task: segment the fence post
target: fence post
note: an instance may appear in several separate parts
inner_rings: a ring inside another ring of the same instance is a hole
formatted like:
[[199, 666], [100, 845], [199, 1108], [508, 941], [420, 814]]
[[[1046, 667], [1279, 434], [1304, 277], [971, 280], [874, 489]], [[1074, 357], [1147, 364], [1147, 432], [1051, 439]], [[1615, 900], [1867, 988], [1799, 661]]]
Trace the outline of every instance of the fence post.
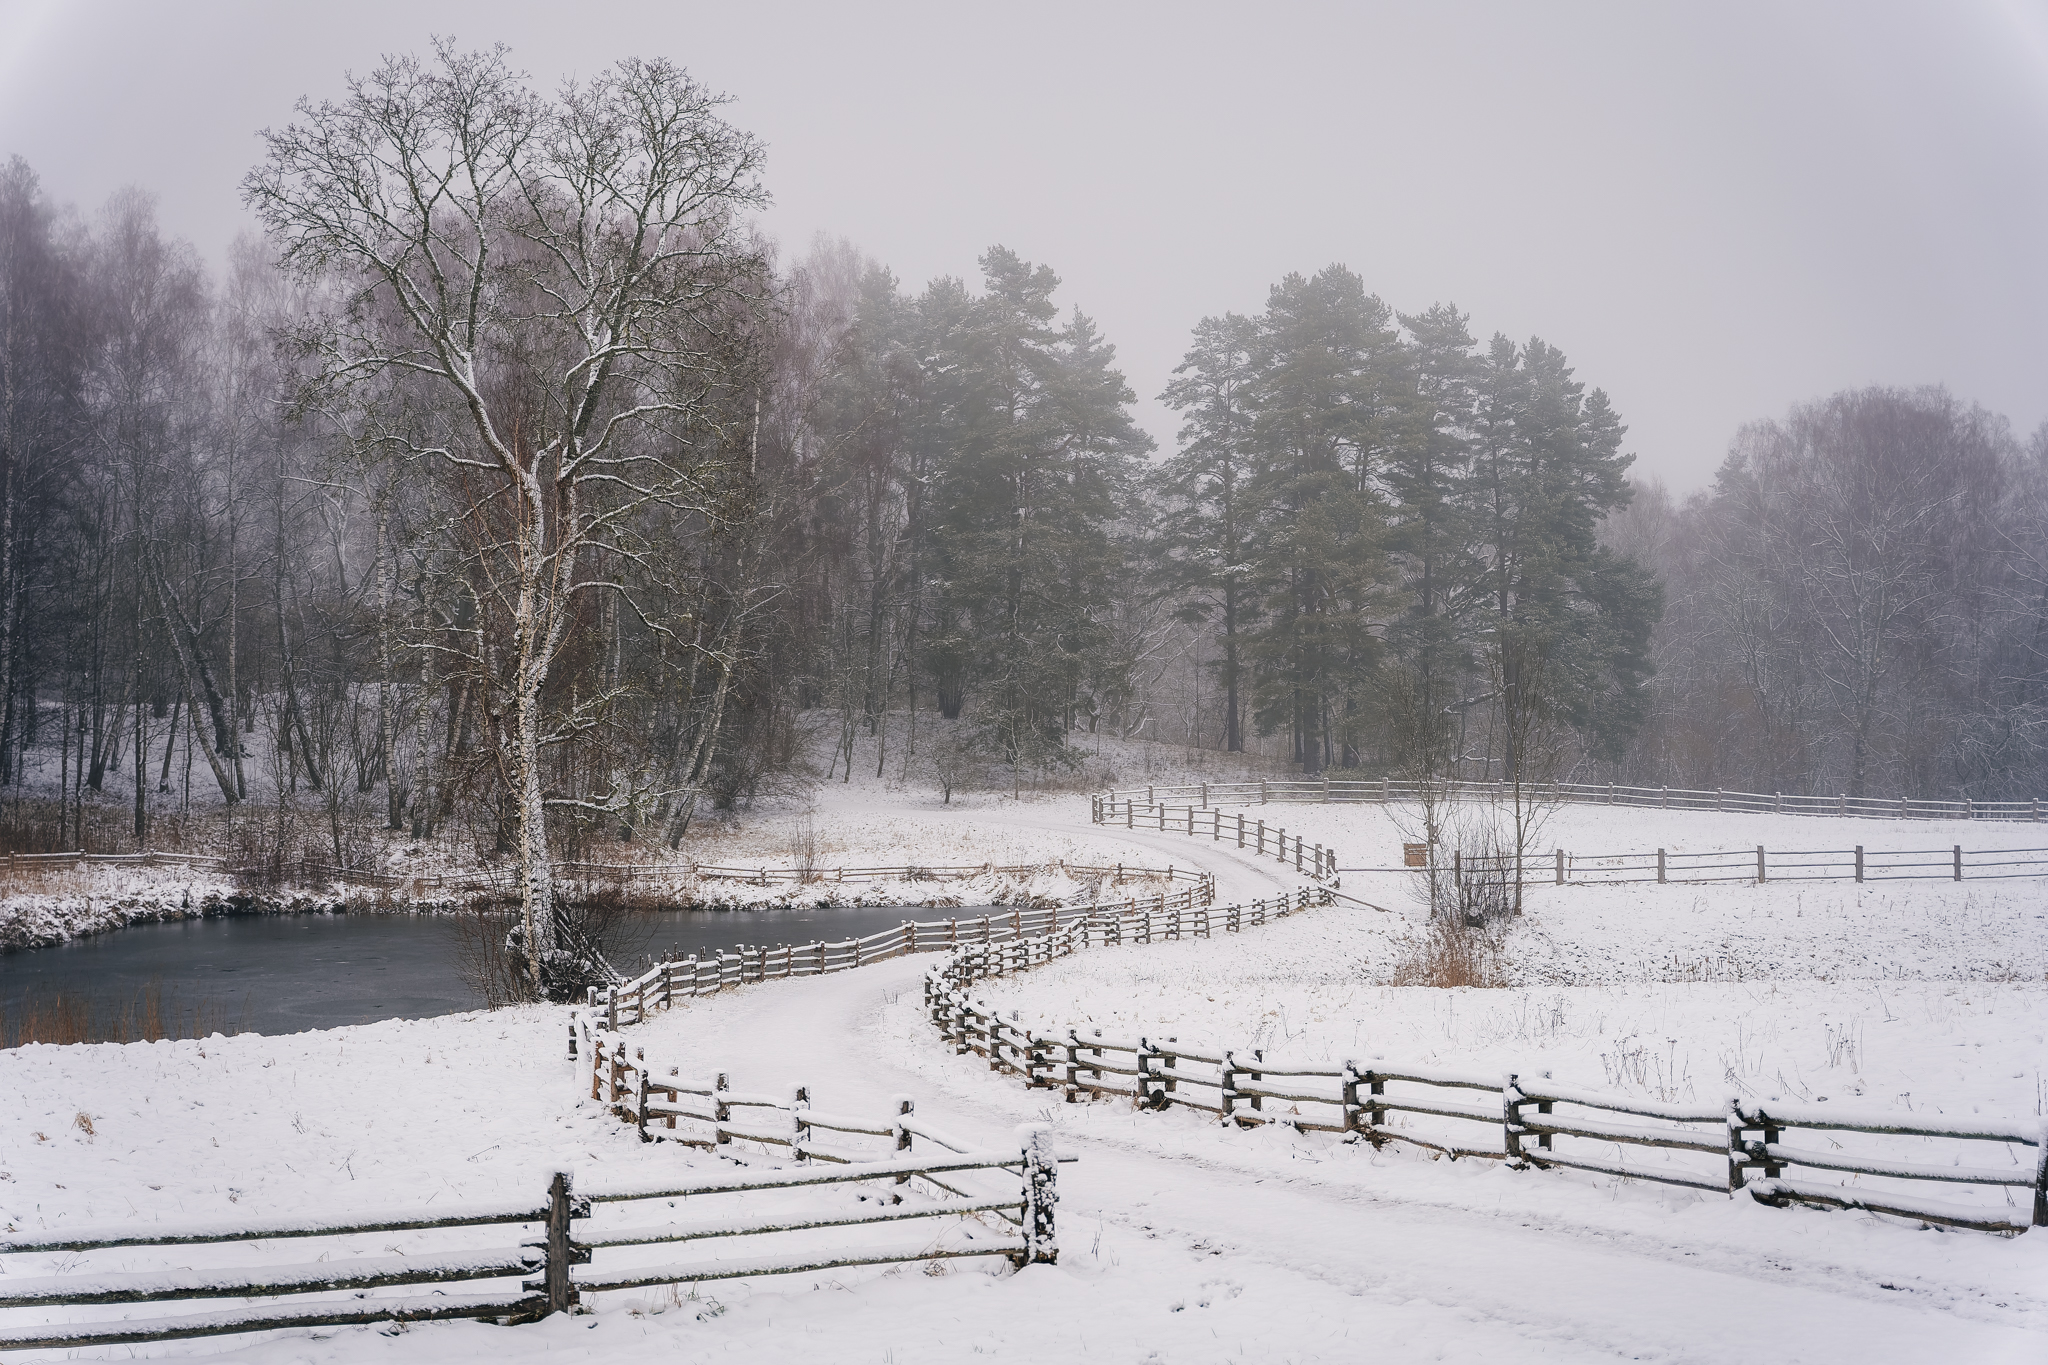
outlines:
[[1462, 888], [1462, 850], [1454, 850], [1453, 861], [1454, 888]]
[[1342, 1127], [1347, 1134], [1356, 1133], [1358, 1129], [1359, 1106], [1358, 1095], [1360, 1076], [1353, 1062], [1347, 1059], [1344, 1064], [1341, 1088]]
[[1237, 1096], [1235, 1087], [1237, 1071], [1234, 1058], [1234, 1051], [1226, 1049], [1223, 1054], [1223, 1060], [1220, 1070], [1219, 1105], [1221, 1120], [1227, 1124], [1234, 1116]]
[[1521, 1145], [1521, 1138], [1524, 1132], [1521, 1123], [1520, 1105], [1524, 1102], [1516, 1073], [1505, 1073], [1502, 1086], [1503, 1112], [1503, 1141], [1508, 1167], [1512, 1169], [1524, 1169], [1527, 1164]]
[[1240, 811], [1236, 816], [1236, 847], [1241, 850], [1244, 846], [1245, 828], [1245, 815]]
[[1555, 850], [1555, 883], [1559, 885], [1565, 884], [1566, 878], [1566, 853], [1560, 848]]
[[548, 1313], [567, 1312], [578, 1303], [578, 1294], [571, 1280], [571, 1265], [588, 1261], [588, 1253], [575, 1245], [571, 1239], [571, 1221], [575, 1213], [575, 1204], [572, 1198], [572, 1177], [569, 1172], [557, 1171], [550, 1182], [546, 1223], [542, 1285]]
[[614, 1032], [619, 1028], [618, 1013], [618, 987], [614, 985], [607, 988], [607, 1029]]
[[1739, 1097], [1730, 1093], [1728, 1100], [1727, 1132], [1728, 1152], [1728, 1190], [1731, 1195], [1744, 1187], [1748, 1153], [1744, 1138], [1745, 1120], [1740, 1108]]
[[1764, 846], [1758, 845], [1756, 849], [1756, 881], [1759, 885], [1767, 883], [1766, 851]]
[[1209, 784], [1205, 781], [1200, 785], [1201, 797], [1201, 804], [1204, 809], [1208, 806], [1209, 792]]
[[1078, 1101], [1078, 1081], [1080, 1044], [1076, 1029], [1070, 1026], [1067, 1031], [1067, 1037], [1065, 1045], [1065, 1066], [1064, 1103], [1074, 1103]]
[[1260, 794], [1260, 802], [1262, 805], [1268, 803], [1268, 785], [1266, 779], [1261, 779], [1259, 784]]
[[1953, 845], [1952, 850], [1952, 866], [1953, 880], [1960, 882], [1963, 878], [1963, 851], [1961, 845]]
[[572, 1012], [568, 1025], [568, 1057], [573, 1061], [577, 1056], [577, 1013]]
[[724, 1128], [730, 1117], [730, 1111], [724, 1097], [726, 1092], [730, 1089], [729, 1078], [726, 1073], [718, 1073], [715, 1078], [713, 1098], [713, 1116], [715, 1144], [721, 1146], [730, 1144], [731, 1134]]
[[1057, 1161], [1049, 1125], [1027, 1125], [1019, 1129], [1023, 1159], [1022, 1230], [1025, 1246], [1022, 1259], [1025, 1264], [1056, 1264], [1058, 1253], [1055, 1226], [1055, 1209], [1058, 1201], [1057, 1180]]
[[644, 1047], [636, 1049], [635, 1060], [635, 1123], [642, 1143], [654, 1141], [647, 1130], [649, 1101], [649, 1089]]
[[[897, 1152], [907, 1157], [912, 1151], [912, 1135], [904, 1120], [914, 1113], [914, 1100], [906, 1096], [898, 1096], [898, 1119], [894, 1126], [895, 1146]], [[908, 1174], [899, 1174], [894, 1181], [897, 1185], [907, 1184], [910, 1178]]]
[[1864, 846], [1856, 845], [1854, 851], [1854, 881], [1861, 884], [1865, 879], [1865, 857]]
[[2048, 1123], [2044, 1123], [2036, 1143], [2037, 1155], [2031, 1224], [2035, 1227], [2048, 1227]]
[[794, 1089], [791, 1107], [792, 1129], [792, 1149], [796, 1162], [803, 1163], [809, 1159], [804, 1147], [812, 1138], [812, 1131], [806, 1117], [810, 1106], [810, 1094], [808, 1086], [798, 1085]]
[[1666, 850], [1661, 847], [1657, 849], [1657, 883], [1664, 884], [1667, 880], [1667, 867]]

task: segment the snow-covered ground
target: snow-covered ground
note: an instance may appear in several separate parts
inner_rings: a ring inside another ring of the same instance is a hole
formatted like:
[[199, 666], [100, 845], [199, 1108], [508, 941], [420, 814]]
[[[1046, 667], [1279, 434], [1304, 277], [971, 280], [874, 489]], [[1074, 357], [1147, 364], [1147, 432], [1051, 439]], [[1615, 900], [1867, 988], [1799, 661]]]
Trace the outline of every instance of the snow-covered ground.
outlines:
[[[754, 1090], [806, 1082], [821, 1109], [874, 1113], [905, 1092], [929, 1121], [978, 1141], [1003, 1142], [1018, 1122], [1050, 1120], [1081, 1161], [1061, 1169], [1061, 1264], [1012, 1275], [999, 1266], [837, 1272], [711, 1285], [689, 1295], [604, 1294], [591, 1315], [516, 1329], [452, 1324], [112, 1348], [87, 1355], [295, 1362], [624, 1357], [791, 1362], [1468, 1360], [2033, 1361], [2048, 1357], [2048, 1237], [1929, 1232], [1867, 1215], [1790, 1210], [1586, 1174], [1525, 1172], [1272, 1130], [1228, 1131], [1185, 1111], [1143, 1115], [1117, 1103], [1064, 1105], [941, 1045], [917, 1006], [926, 959], [909, 958], [818, 980], [780, 981], [693, 1001], [638, 1030], [650, 1056]], [[1375, 1054], [1485, 1069], [1552, 1069], [1559, 1080], [1709, 1099], [1730, 1088], [1890, 1107], [2021, 1116], [2040, 1112], [2047, 1017], [2040, 886], [1570, 888], [1542, 893], [1506, 944], [1526, 986], [1442, 992], [1380, 985], [1421, 922], [1393, 876], [1379, 890], [1346, 883], [1389, 911], [1332, 906], [1234, 937], [1096, 952], [987, 987], [1009, 1009], [1329, 1056]], [[0, 1052], [0, 1218], [21, 1230], [527, 1197], [563, 1162], [585, 1183], [718, 1162], [665, 1144], [646, 1147], [578, 1094], [559, 1009], [531, 1009], [286, 1036]], [[821, 791], [811, 820], [861, 854], [974, 846], [983, 862], [1056, 847], [1073, 861], [1174, 863], [1213, 870], [1226, 900], [1268, 894], [1298, 879], [1202, 839], [1088, 826], [1084, 797], [949, 809], [921, 793], [893, 795], [854, 783], [842, 802]], [[1360, 810], [1276, 807], [1271, 819], [1338, 848], [1348, 866], [1387, 860], [1400, 831], [1359, 823]], [[1688, 816], [1695, 847], [1829, 846], [1810, 820], [1709, 830]], [[1627, 827], [1585, 828], [1587, 852], [1681, 843], [1633, 811]], [[59, 1258], [6, 1257], [0, 1277], [47, 1272]], [[798, 818], [754, 816], [764, 853]], [[1740, 971], [1688, 968], [1725, 940]]]
[[0, 887], [0, 952], [41, 947], [130, 925], [227, 914], [334, 912], [371, 906], [374, 894], [335, 886], [319, 893], [296, 890], [257, 893], [236, 886], [231, 880], [202, 870], [171, 866], [154, 868], [117, 864], [83, 864], [37, 871], [23, 869]]

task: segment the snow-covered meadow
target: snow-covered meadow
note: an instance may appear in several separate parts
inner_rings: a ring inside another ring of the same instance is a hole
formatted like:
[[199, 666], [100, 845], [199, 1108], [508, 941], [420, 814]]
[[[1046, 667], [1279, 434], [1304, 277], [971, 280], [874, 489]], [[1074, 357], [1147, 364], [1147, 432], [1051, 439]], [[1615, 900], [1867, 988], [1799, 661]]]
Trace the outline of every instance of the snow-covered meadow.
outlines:
[[[1080, 1162], [1061, 1169], [1061, 1264], [1014, 1274], [998, 1263], [815, 1274], [596, 1296], [593, 1314], [514, 1330], [464, 1324], [288, 1333], [85, 1352], [86, 1356], [301, 1361], [617, 1358], [628, 1353], [773, 1362], [1361, 1360], [2034, 1360], [2048, 1347], [2048, 1238], [1920, 1231], [1873, 1215], [1779, 1209], [1605, 1176], [1526, 1172], [1272, 1129], [1243, 1133], [1185, 1111], [1141, 1115], [1120, 1102], [1065, 1105], [942, 1045], [917, 1004], [926, 959], [907, 958], [819, 980], [779, 981], [691, 1001], [638, 1030], [649, 1056], [753, 1090], [807, 1083], [821, 1109], [878, 1114], [909, 1093], [926, 1119], [978, 1142], [1004, 1142], [1018, 1122], [1051, 1121]], [[2019, 1117], [2042, 1112], [2048, 933], [2041, 883], [1542, 888], [1502, 944], [1513, 987], [1447, 990], [1385, 984], [1424, 928], [1393, 874], [1345, 888], [1388, 909], [1338, 905], [1214, 940], [1100, 950], [985, 987], [1008, 1012], [1321, 1058], [1372, 1055], [1475, 1069], [1541, 1071], [1593, 1088], [1708, 1101], [1731, 1089], [1871, 1108]], [[565, 1010], [530, 1008], [279, 1037], [9, 1050], [0, 1057], [0, 1221], [19, 1229], [444, 1205], [533, 1194], [564, 1165], [584, 1184], [726, 1163], [636, 1136], [588, 1102], [564, 1053]], [[745, 836], [764, 859], [809, 824], [827, 863], [1071, 861], [1196, 866], [1214, 872], [1226, 900], [1267, 893], [1296, 879], [1202, 838], [1090, 827], [1083, 799], [955, 805], [856, 783], [809, 806], [751, 817]], [[1338, 848], [1346, 866], [1385, 861], [1401, 831], [1378, 810], [1269, 806], [1271, 820]], [[1693, 847], [1882, 842], [1868, 823], [1835, 832], [1803, 819], [1706, 830], [1688, 816]], [[1568, 808], [1553, 827], [1593, 852], [1681, 842], [1679, 829], [1591, 811], [1575, 831]], [[64, 1258], [6, 1257], [0, 1278], [58, 1269]], [[406, 1252], [421, 1243], [402, 1235], [361, 1241]], [[1927, 841], [1976, 843], [1988, 825]], [[257, 1250], [301, 1260], [288, 1243]]]

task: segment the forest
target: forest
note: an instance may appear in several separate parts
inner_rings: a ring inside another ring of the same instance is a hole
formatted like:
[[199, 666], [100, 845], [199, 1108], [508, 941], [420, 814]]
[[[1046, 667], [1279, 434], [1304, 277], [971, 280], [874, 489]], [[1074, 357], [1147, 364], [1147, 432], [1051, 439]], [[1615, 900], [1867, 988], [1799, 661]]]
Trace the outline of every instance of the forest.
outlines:
[[370, 857], [366, 828], [417, 839], [456, 826], [519, 869], [530, 923], [547, 923], [550, 861], [601, 839], [677, 848], [706, 809], [743, 805], [822, 728], [837, 779], [852, 776], [857, 736], [879, 736], [877, 776], [1004, 789], [1071, 769], [1077, 736], [1101, 732], [1260, 756], [1291, 771], [1992, 798], [2039, 795], [2048, 769], [2048, 444], [1939, 387], [1845, 391], [1743, 427], [1709, 488], [1681, 497], [1631, 479], [1624, 417], [1553, 345], [1481, 333], [1449, 302], [1400, 313], [1343, 264], [1275, 281], [1259, 314], [1204, 317], [1161, 398], [1181, 423], [1169, 450], [1142, 431], [1114, 347], [1046, 265], [990, 245], [974, 278], [909, 285], [844, 241], [787, 257], [754, 222], [767, 197], [763, 149], [680, 67], [642, 60], [542, 95], [493, 53], [396, 58], [271, 133], [243, 192], [261, 225], [217, 270], [161, 228], [145, 188], [83, 214], [53, 204], [19, 158], [0, 172], [0, 800], [11, 848], [150, 847], [165, 821], [268, 799], [302, 806], [337, 864]]

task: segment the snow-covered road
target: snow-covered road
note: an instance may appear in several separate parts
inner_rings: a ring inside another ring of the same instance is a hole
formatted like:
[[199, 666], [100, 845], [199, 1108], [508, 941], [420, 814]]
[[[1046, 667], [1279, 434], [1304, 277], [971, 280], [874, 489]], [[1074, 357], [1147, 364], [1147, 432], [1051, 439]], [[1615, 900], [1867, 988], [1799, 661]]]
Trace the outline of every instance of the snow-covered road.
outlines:
[[[1460, 1359], [1658, 1359], [1712, 1361], [2042, 1360], [2048, 1348], [2048, 1244], [1905, 1232], [1864, 1218], [1762, 1209], [1748, 1201], [1704, 1200], [1603, 1180], [1446, 1163], [1270, 1133], [1231, 1133], [1182, 1115], [1144, 1115], [1086, 1105], [1096, 1123], [1061, 1123], [1063, 1144], [1083, 1158], [1062, 1170], [1063, 1272], [1095, 1282], [1083, 1301], [1131, 1294], [1128, 1310], [1093, 1319], [1081, 1310], [1052, 1322], [1002, 1315], [986, 1327], [1014, 1358], [1053, 1359], [1100, 1349], [1108, 1359], [1145, 1359], [1163, 1301], [1193, 1300], [1188, 1265], [1264, 1305], [1253, 1315], [1211, 1314], [1217, 1350], [1193, 1358]], [[773, 983], [697, 1002], [645, 1030], [650, 1057], [732, 1072], [739, 1087], [803, 1080], [822, 1109], [875, 1111], [877, 1097], [907, 1092], [946, 1129], [994, 1140], [1018, 1122], [1066, 1117], [1056, 1097], [989, 1074], [983, 1062], [942, 1048], [915, 1008], [926, 960], [908, 959], [821, 980]], [[1116, 839], [1156, 846], [1164, 859], [1213, 871], [1225, 899], [1267, 894], [1298, 880], [1200, 840], [1116, 829]], [[1073, 830], [1056, 815], [1024, 815], [1018, 820]], [[1227, 1349], [1222, 1318], [1243, 1334]]]
[[[721, 1282], [690, 1291], [598, 1295], [596, 1313], [509, 1330], [465, 1323], [164, 1344], [132, 1355], [286, 1363], [612, 1361], [636, 1355], [768, 1365], [948, 1365], [984, 1357], [1024, 1362], [1449, 1361], [2037, 1362], [2048, 1359], [2048, 1237], [1919, 1232], [1870, 1216], [1783, 1209], [1585, 1174], [1524, 1172], [1270, 1129], [1228, 1130], [1185, 1111], [1141, 1114], [1118, 1102], [1067, 1106], [942, 1045], [919, 1009], [923, 957], [817, 979], [767, 983], [689, 1002], [633, 1031], [652, 1061], [728, 1073], [741, 1090], [808, 1084], [818, 1108], [881, 1115], [904, 1093], [935, 1126], [978, 1141], [1004, 1142], [1019, 1123], [1051, 1120], [1079, 1161], [1061, 1168], [1060, 1263], [1011, 1274], [998, 1263], [957, 1262], [937, 1275], [909, 1268]], [[578, 1096], [577, 1067], [562, 1057], [563, 1010], [531, 1008], [285, 1036], [0, 1052], [0, 1221], [26, 1227], [343, 1211], [361, 1204], [462, 1203], [541, 1188], [548, 1172], [576, 1164], [581, 1180], [639, 1179], [705, 1159], [667, 1144], [650, 1146]], [[1001, 829], [1012, 841], [1206, 869], [1230, 901], [1298, 886], [1291, 871], [1185, 835], [1089, 826], [1078, 802], [953, 813], [877, 811], [959, 844]], [[1334, 907], [1239, 936], [1114, 953], [1214, 956], [1212, 980], [1265, 935], [1305, 933], [1327, 915], [1333, 945], [1404, 928], [1405, 916]], [[1192, 971], [1118, 1003], [1137, 1019], [1199, 984]], [[58, 1270], [48, 1257], [0, 1264], [0, 1277]]]

